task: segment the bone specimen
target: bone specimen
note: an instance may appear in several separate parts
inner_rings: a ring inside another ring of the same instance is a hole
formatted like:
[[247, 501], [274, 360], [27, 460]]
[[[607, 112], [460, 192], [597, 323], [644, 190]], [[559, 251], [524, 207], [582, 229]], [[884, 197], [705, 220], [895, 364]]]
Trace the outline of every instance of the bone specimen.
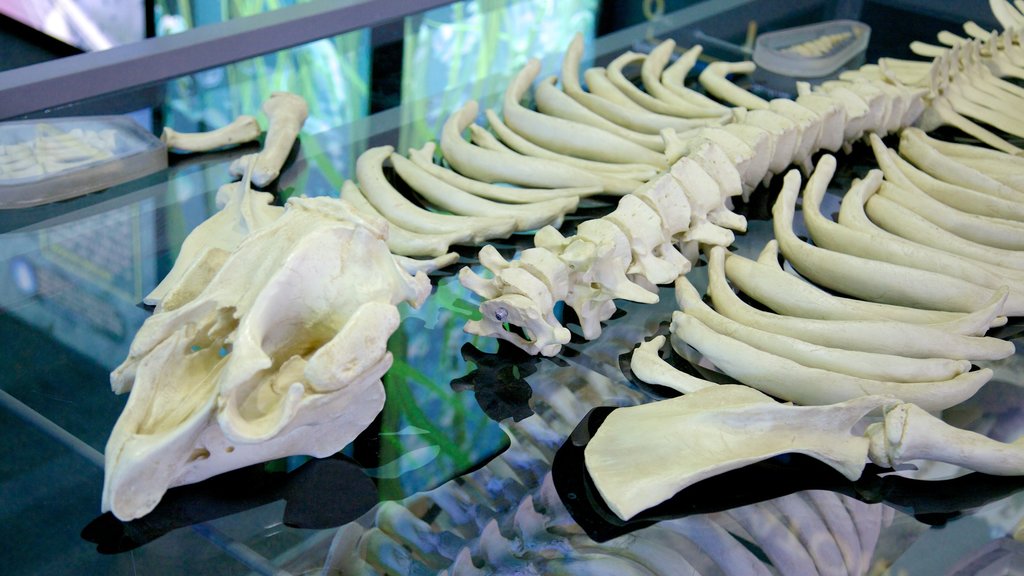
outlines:
[[448, 184], [432, 175], [416, 164], [402, 156], [392, 153], [390, 159], [397, 174], [414, 190], [434, 205], [453, 213], [470, 216], [485, 216], [493, 214], [500, 214], [514, 218], [516, 231], [531, 230], [550, 224], [559, 227], [565, 214], [575, 211], [579, 201], [578, 197], [563, 198], [525, 204], [507, 204], [499, 203], [470, 194]]
[[[868, 439], [852, 435], [851, 429], [869, 412], [893, 400], [876, 397], [865, 397], [826, 407], [802, 407], [779, 404], [764, 394], [745, 386], [721, 385], [705, 388], [677, 398], [617, 410], [611, 413], [585, 449], [586, 466], [602, 498], [619, 517], [628, 519], [700, 480], [784, 453], [802, 453], [818, 458], [851, 479], [859, 477], [867, 460]], [[671, 440], [666, 442], [651, 442], [652, 435]], [[644, 447], [634, 444], [643, 439]]]
[[[701, 480], [780, 454], [797, 453], [813, 456], [853, 480], [859, 477], [867, 460], [889, 468], [914, 459], [944, 462], [995, 475], [1020, 475], [1024, 470], [1024, 447], [1019, 441], [1007, 444], [950, 425], [927, 413], [922, 407], [886, 396], [865, 396], [834, 405], [806, 407], [781, 404], [750, 388], [733, 385], [707, 387], [677, 398], [612, 411], [584, 450], [586, 466], [603, 499], [620, 518], [628, 519]], [[884, 409], [884, 421], [870, 424], [862, 436], [853, 431], [861, 420], [876, 408]], [[758, 522], [743, 523], [749, 530], [765, 522]], [[653, 437], [667, 439], [663, 442], [651, 442]], [[751, 513], [750, 509], [740, 509], [742, 515]]]
[[[732, 264], [747, 262], [757, 265], [737, 255], [726, 256], [726, 250], [713, 247], [709, 256], [708, 272], [709, 278], [708, 294], [718, 312], [746, 325], [835, 348], [894, 354], [914, 358], [949, 358], [963, 360], [1001, 359], [1013, 354], [1014, 344], [995, 338], [955, 334], [932, 326], [881, 319], [818, 319], [765, 312], [747, 305], [731, 290], [727, 282], [726, 263], [736, 259]], [[1000, 300], [990, 306], [989, 319], [1001, 306]], [[771, 276], [763, 274], [755, 285], [771, 282]], [[965, 365], [953, 365], [954, 370], [966, 369]], [[987, 320], [980, 329], [983, 334], [988, 328]], [[800, 299], [800, 295], [795, 293], [795, 299]]]
[[[658, 173], [658, 169], [653, 166], [644, 164], [594, 161], [558, 153], [535, 144], [507, 126], [493, 110], [488, 109], [484, 112], [489, 125], [500, 140], [499, 144], [505, 145], [516, 152], [524, 155], [548, 158], [589, 170], [604, 173], [610, 176], [617, 176], [642, 181], [646, 181]], [[481, 127], [475, 124], [470, 126], [474, 141], [479, 136], [492, 136]], [[549, 82], [542, 82], [538, 87], [538, 92], [543, 92], [545, 87], [555, 90]], [[476, 143], [483, 145], [482, 141]]]
[[719, 314], [703, 302], [695, 288], [683, 277], [676, 281], [676, 296], [678, 304], [685, 313], [696, 318], [713, 330], [725, 334], [761, 350], [792, 360], [803, 365], [869, 379], [902, 382], [908, 382], [951, 379], [970, 369], [970, 362], [945, 361], [940, 359], [920, 359], [901, 356], [889, 351], [884, 353], [858, 351], [829, 347], [749, 326]]
[[509, 85], [505, 93], [503, 111], [505, 122], [509, 127], [529, 140], [555, 151], [573, 156], [606, 162], [627, 162], [648, 164], [660, 168], [665, 168], [667, 164], [663, 155], [599, 128], [533, 111], [521, 106], [520, 101], [540, 70], [540, 61], [533, 59], [525, 65]]
[[[773, 209], [774, 230], [782, 252], [797, 270], [810, 280], [822, 286], [833, 288], [866, 300], [934, 310], [969, 312], [982, 308], [993, 296], [993, 291], [973, 283], [940, 274], [885, 262], [865, 259], [812, 246], [797, 238], [792, 229], [796, 198], [801, 180], [798, 172], [792, 171], [786, 175], [782, 191]], [[806, 186], [826, 186], [834, 171], [835, 162], [825, 155]]]
[[700, 73], [699, 80], [708, 93], [733, 105], [743, 107], [751, 110], [758, 109], [766, 109], [770, 106], [767, 101], [739, 87], [725, 77], [729, 74], [751, 74], [756, 68], [753, 62], [747, 61], [734, 63], [718, 61], [710, 64]]
[[403, 196], [388, 182], [383, 170], [383, 163], [394, 151], [389, 145], [365, 150], [356, 160], [356, 170], [359, 186], [367, 200], [387, 219], [407, 229], [428, 234], [441, 234], [462, 232], [457, 241], [471, 241], [476, 242], [488, 238], [508, 236], [516, 226], [515, 218], [507, 216], [486, 217], [476, 216], [463, 216], [436, 213], [419, 207]]
[[[578, 168], [574, 168], [552, 160], [499, 152], [480, 148], [463, 139], [462, 133], [474, 120], [479, 109], [476, 101], [470, 101], [448, 119], [443, 127], [440, 145], [444, 157], [456, 171], [465, 176], [486, 182], [501, 182], [524, 186], [534, 186], [542, 188], [555, 188], [585, 186], [600, 186], [607, 192], [611, 192], [601, 178]], [[623, 181], [619, 187], [624, 193], [640, 184]]]
[[[715, 117], [720, 117], [727, 112], [723, 107], [711, 107], [691, 102], [685, 99], [679, 98], [660, 99], [642, 90], [625, 77], [623, 73], [623, 68], [631, 63], [638, 62], [646, 63], [648, 56], [628, 51], [613, 60], [606, 68], [606, 75], [610, 82], [624, 94], [643, 108], [655, 113], [686, 118]], [[649, 77], [656, 77], [660, 71], [656, 62], [654, 69], [649, 71]]]
[[674, 63], [670, 69], [666, 68], [677, 44], [671, 39], [667, 39], [652, 49], [641, 64], [641, 77], [645, 90], [652, 96], [665, 102], [681, 105], [697, 106], [694, 115], [719, 116], [730, 114], [728, 108], [701, 94], [685, 87], [682, 80], [692, 67], [701, 50], [699, 45], [692, 48], [679, 58], [682, 62]]
[[819, 405], [836, 403], [870, 394], [885, 394], [916, 403], [929, 410], [941, 410], [958, 404], [974, 395], [993, 375], [990, 369], [967, 372], [945, 380], [921, 382], [897, 382], [863, 378], [807, 366], [749, 345], [733, 337], [715, 331], [693, 316], [678, 311], [673, 314], [672, 329], [673, 333], [672, 344], [679, 351], [685, 345], [692, 346], [721, 371], [740, 382], [776, 397], [805, 405], [812, 404]]
[[1017, 191], [982, 172], [944, 154], [930, 145], [920, 130], [912, 129], [902, 132], [899, 147], [899, 154], [925, 172], [938, 179], [954, 185], [990, 195], [994, 197], [1013, 202], [1024, 203], [1024, 193]]
[[409, 150], [409, 159], [437, 178], [459, 189], [490, 200], [511, 204], [538, 202], [560, 198], [573, 197], [587, 197], [601, 192], [602, 188], [598, 186], [563, 188], [522, 188], [493, 184], [472, 179], [434, 163], [433, 158], [436, 146], [435, 142], [427, 142], [422, 148]]
[[683, 393], [690, 393], [703, 388], [714, 386], [715, 384], [680, 371], [674, 368], [659, 356], [659, 352], [663, 347], [666, 341], [666, 336], [658, 336], [648, 341], [638, 345], [631, 356], [630, 368], [634, 375], [643, 382], [667, 387]]
[[[268, 126], [263, 148], [255, 156], [255, 164], [252, 169], [252, 183], [258, 187], [265, 187], [278, 177], [308, 115], [308, 105], [300, 95], [284, 92], [274, 92], [261, 106], [268, 120]], [[243, 176], [248, 166], [247, 154], [238, 162], [232, 164], [229, 170], [234, 176]]]
[[205, 287], [190, 300], [153, 314], [136, 335], [126, 360], [110, 375], [114, 391], [132, 393], [107, 445], [103, 507], [126, 521], [150, 512], [168, 487], [195, 482], [228, 470], [289, 455], [306, 454], [323, 457], [339, 451], [369, 423], [383, 405], [383, 388], [379, 379], [392, 363], [385, 343], [398, 324], [397, 304], [405, 300], [418, 306], [431, 291], [426, 275], [409, 276], [386, 248], [386, 224], [359, 215], [343, 203], [329, 198], [291, 199], [284, 213], [269, 225], [246, 236], [226, 258]]
[[35, 139], [0, 146], [0, 178], [11, 180], [41, 176], [45, 174], [53, 174], [85, 165], [113, 158], [116, 146], [114, 130], [84, 130], [77, 128], [67, 131], [62, 130], [50, 124], [41, 123], [34, 126]]
[[255, 117], [248, 115], [240, 115], [227, 125], [210, 131], [198, 133], [184, 133], [176, 131], [168, 127], [164, 127], [160, 138], [169, 148], [189, 152], [203, 152], [253, 141], [259, 138], [261, 131], [259, 123]]
[[281, 207], [272, 205], [273, 198], [272, 194], [251, 190], [246, 179], [242, 181], [224, 185], [217, 192], [217, 202], [222, 208], [194, 229], [186, 238], [170, 272], [144, 299], [144, 303], [162, 308], [166, 306], [162, 301], [172, 289], [181, 290], [183, 277], [192, 269], [192, 282], [185, 284], [192, 293], [201, 290], [209, 279], [196, 274], [207, 267], [206, 262], [223, 256], [231, 252], [250, 234], [271, 225], [285, 210]]
[[[978, 215], [960, 210], [941, 202], [921, 190], [905, 176], [894, 160], [896, 153], [886, 148], [880, 138], [870, 138], [876, 161], [886, 177], [879, 194], [901, 205], [942, 230], [948, 231], [961, 238], [992, 247], [1010, 250], [1024, 250], [1024, 227], [1018, 222]], [[934, 245], [933, 243], [917, 240], [923, 244]]]
[[[1024, 275], [1009, 270], [1001, 271], [945, 251], [917, 244], [879, 229], [877, 234], [864, 233], [863, 229], [855, 230], [831, 221], [821, 214], [820, 205], [826, 189], [822, 186], [808, 186], [803, 193], [803, 211], [804, 219], [815, 245], [831, 250], [858, 256], [868, 259], [884, 261], [956, 277], [994, 289], [1009, 288], [1009, 297], [1004, 305], [1004, 311], [1009, 314], [1021, 307], [1021, 296], [1019, 283], [1024, 280]], [[849, 214], [856, 212], [881, 185], [882, 173], [878, 170], [872, 170], [863, 181], [855, 180], [849, 191], [844, 195], [841, 209], [846, 208]]]
[[[432, 256], [436, 257], [445, 254], [451, 245], [462, 239], [465, 232], [461, 230], [440, 234], [423, 233], [407, 230], [392, 222], [388, 222], [389, 231], [387, 242], [390, 250], [395, 254], [412, 257], [419, 256]], [[386, 220], [365, 197], [359, 187], [352, 181], [346, 179], [341, 189], [341, 197], [346, 200], [354, 211], [370, 219]]]
[[992, 300], [984, 307], [970, 314], [904, 307], [835, 296], [784, 271], [778, 260], [777, 242], [771, 239], [756, 262], [737, 255], [732, 256], [726, 260], [726, 269], [730, 280], [745, 293], [779, 313], [807, 318], [865, 320], [888, 319], [917, 324], [926, 324], [953, 333], [974, 335], [983, 334], [989, 327], [1003, 326], [1007, 318], [999, 316], [1002, 305], [1002, 294], [994, 295]]

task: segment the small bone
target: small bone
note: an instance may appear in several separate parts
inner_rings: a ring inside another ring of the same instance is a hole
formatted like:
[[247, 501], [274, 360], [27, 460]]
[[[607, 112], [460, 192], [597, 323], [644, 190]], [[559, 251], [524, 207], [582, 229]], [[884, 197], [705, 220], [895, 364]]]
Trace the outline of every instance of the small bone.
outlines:
[[164, 127], [160, 138], [169, 148], [191, 152], [202, 152], [235, 145], [256, 140], [262, 131], [256, 118], [248, 115], [240, 115], [229, 124], [211, 131], [199, 133], [186, 133], [178, 132], [168, 127]]

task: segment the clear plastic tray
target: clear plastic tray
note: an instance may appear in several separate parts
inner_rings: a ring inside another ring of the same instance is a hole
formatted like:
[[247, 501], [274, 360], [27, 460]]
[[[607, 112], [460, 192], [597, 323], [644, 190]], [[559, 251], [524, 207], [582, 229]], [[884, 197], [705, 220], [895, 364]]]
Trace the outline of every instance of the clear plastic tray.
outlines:
[[789, 89], [798, 80], [816, 83], [836, 76], [843, 68], [862, 64], [870, 37], [871, 28], [863, 23], [851, 20], [834, 20], [816, 24], [786, 29], [761, 35], [756, 39], [753, 60], [763, 74], [754, 80], [763, 81], [776, 89]]
[[95, 116], [19, 121], [0, 124], [0, 209], [24, 208], [72, 198], [107, 188], [160, 170], [167, 167], [167, 152], [164, 143], [129, 118], [120, 116]]

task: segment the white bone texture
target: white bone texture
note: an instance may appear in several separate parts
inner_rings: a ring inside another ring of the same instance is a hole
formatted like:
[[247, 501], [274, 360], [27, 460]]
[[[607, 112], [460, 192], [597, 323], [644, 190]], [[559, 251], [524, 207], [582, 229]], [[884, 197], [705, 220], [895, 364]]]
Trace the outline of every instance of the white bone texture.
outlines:
[[168, 488], [198, 481], [231, 469], [290, 455], [329, 456], [344, 447], [371, 421], [383, 405], [384, 393], [380, 378], [393, 361], [385, 343], [400, 321], [396, 305], [402, 301], [419, 305], [431, 291], [425, 274], [409, 275], [387, 249], [385, 223], [358, 215], [345, 203], [329, 198], [292, 198], [281, 216], [268, 226], [245, 237], [213, 273], [205, 287], [173, 309], [158, 312], [145, 322], [132, 344], [128, 358], [110, 375], [114, 390], [132, 392], [107, 444], [103, 508], [128, 521], [152, 511]]

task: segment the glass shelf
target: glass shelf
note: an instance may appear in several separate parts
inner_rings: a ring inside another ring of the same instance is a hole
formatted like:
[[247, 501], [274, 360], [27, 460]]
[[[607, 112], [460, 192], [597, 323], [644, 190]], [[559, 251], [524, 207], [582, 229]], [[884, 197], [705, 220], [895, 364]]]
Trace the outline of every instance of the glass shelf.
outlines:
[[[230, 181], [227, 164], [256, 145], [212, 154], [173, 157], [166, 171], [66, 202], [0, 213], [0, 335], [6, 343], [0, 386], [0, 439], [10, 452], [0, 475], [6, 574], [205, 574], [434, 573], [452, 563], [464, 547], [510, 570], [529, 563], [554, 570], [558, 557], [625, 567], [631, 546], [672, 541], [706, 520], [728, 524], [726, 512], [669, 521], [602, 544], [591, 541], [561, 506], [550, 475], [555, 454], [591, 409], [649, 402], [658, 392], [631, 380], [627, 357], [637, 343], [664, 330], [676, 303], [670, 287], [662, 287], [659, 305], [623, 303], [598, 340], [584, 341], [569, 311], [561, 316], [575, 337], [556, 358], [529, 357], [461, 330], [480, 302], [452, 276], [461, 266], [477, 266], [477, 247], [459, 247], [460, 263], [432, 275], [434, 292], [421, 309], [403, 308], [401, 326], [388, 343], [396, 362], [384, 379], [388, 403], [373, 425], [336, 457], [320, 460], [293, 456], [170, 491], [155, 512], [128, 524], [99, 513], [104, 444], [127, 398], [110, 393], [109, 373], [126, 356], [130, 341], [149, 313], [138, 303], [169, 270], [187, 233], [215, 212], [216, 189]], [[344, 179], [353, 177], [355, 158], [368, 147], [389, 144], [403, 150], [435, 138], [445, 117], [469, 98], [496, 108], [506, 84], [527, 55], [542, 58], [548, 71], [557, 72], [566, 40], [578, 30], [588, 34], [587, 60], [598, 62], [657, 37], [688, 38], [696, 28], [726, 38], [722, 21], [744, 30], [747, 14], [757, 14], [763, 29], [816, 19], [832, 3], [796, 2], [785, 13], [762, 2], [697, 3], [655, 21], [594, 38], [595, 2], [581, 1], [554, 30], [565, 33], [556, 41], [526, 43], [498, 65], [471, 76], [419, 61], [421, 51], [432, 51], [427, 31], [458, 35], [457, 24], [471, 17], [504, 30], [497, 45], [505, 49], [528, 2], [485, 3], [485, 9], [466, 15], [451, 7], [409, 17], [403, 25], [406, 52], [402, 77], [416, 79], [384, 96], [401, 104], [372, 114], [381, 95], [369, 89], [371, 34], [366, 29], [210, 70], [79, 101], [42, 114], [54, 116], [131, 112], [156, 134], [164, 126], [198, 131], [255, 110], [271, 89], [299, 90], [305, 85], [314, 114], [280, 179], [269, 189], [281, 200], [291, 195], [336, 196]], [[932, 528], [907, 509], [831, 493], [814, 496], [848, 508], [853, 519], [879, 531], [876, 544], [863, 552], [873, 563], [914, 574], [944, 573], [984, 553], [1021, 566], [1020, 545], [1006, 537], [1024, 511], [1024, 498], [1009, 485], [1005, 496], [962, 513], [922, 518], [945, 526]], [[997, 365], [997, 377], [979, 396], [948, 414], [957, 421], [1007, 433], [1019, 429], [1022, 352]], [[760, 189], [742, 209], [751, 221], [750, 231], [737, 239], [736, 250], [752, 256], [771, 237], [766, 211], [775, 189]], [[610, 210], [615, 201], [596, 198], [566, 220], [562, 232]], [[791, 502], [757, 504], [751, 514], [796, 522]], [[533, 244], [528, 234], [493, 243], [508, 258]], [[840, 161], [847, 179], [867, 170], [864, 149]], [[543, 516], [547, 530], [529, 532], [531, 512]], [[462, 60], [463, 69], [482, 67], [484, 47], [478, 57]], [[423, 78], [451, 74], [435, 85], [423, 86]], [[708, 558], [696, 553], [686, 559], [697, 567]], [[700, 286], [703, 270], [698, 267], [689, 277]], [[481, 37], [464, 44], [478, 47], [491, 40]]]

